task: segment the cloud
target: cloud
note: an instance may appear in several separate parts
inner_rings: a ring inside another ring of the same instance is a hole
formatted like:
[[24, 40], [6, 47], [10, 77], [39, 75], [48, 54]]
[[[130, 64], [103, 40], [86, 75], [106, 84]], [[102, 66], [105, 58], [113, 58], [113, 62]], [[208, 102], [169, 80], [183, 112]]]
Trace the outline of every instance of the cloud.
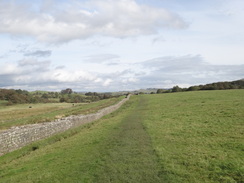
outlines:
[[120, 58], [118, 55], [112, 54], [98, 54], [96, 55], [90, 55], [84, 58], [83, 61], [90, 63], [116, 63], [114, 62]]
[[110, 85], [113, 80], [111, 79], [106, 79], [103, 84], [103, 86], [107, 87], [108, 86]]
[[23, 59], [19, 61], [18, 60], [18, 65], [20, 70], [23, 72], [28, 73], [44, 71], [48, 70], [51, 63], [50, 61], [40, 61], [33, 59]]
[[65, 69], [65, 66], [64, 65], [60, 65], [60, 66], [55, 67], [55, 69]]
[[184, 55], [186, 56], [172, 57], [163, 57], [157, 58], [140, 63], [143, 69], [149, 70], [149, 72], [145, 75], [138, 77], [146, 86], [153, 87], [171, 87], [175, 85], [179, 85], [183, 87], [200, 84], [203, 84], [220, 81], [229, 81], [236, 80], [240, 79], [244, 77], [243, 72], [244, 74], [244, 65], [213, 65], [203, 61], [205, 60], [199, 55]]
[[[98, 68], [91, 72], [84, 67], [80, 68], [77, 66], [76, 68], [70, 69], [61, 65], [55, 66], [51, 61], [34, 59], [33, 58], [23, 59], [14, 63], [8, 62], [4, 63], [0, 63], [0, 87], [9, 88], [18, 88], [30, 90], [54, 90], [59, 91], [62, 89], [69, 87], [76, 91], [109, 91], [134, 90], [145, 88], [170, 88], [176, 85], [183, 87], [190, 87], [188, 86], [210, 83], [220, 81], [232, 81], [244, 78], [244, 65], [213, 65], [205, 62], [201, 55], [183, 55], [185, 56], [171, 57], [160, 57], [137, 63], [131, 64], [123, 64], [124, 67], [119, 70], [114, 70], [112, 65], [111, 70], [106, 72]], [[121, 67], [119, 65], [113, 67]]]
[[166, 41], [164, 37], [160, 36], [162, 37], [157, 37], [153, 38], [152, 43], [153, 44], [160, 43], [161, 42], [165, 42]]
[[31, 36], [40, 41], [54, 43], [66, 42], [77, 39], [84, 39], [96, 35], [119, 37], [137, 36], [141, 35], [154, 34], [165, 28], [180, 29], [187, 27], [187, 23], [178, 15], [163, 8], [151, 7], [146, 5], [142, 5], [133, 0], [105, 0], [103, 1], [95, 0], [83, 2], [69, 1], [67, 4], [58, 2], [49, 5], [53, 6], [48, 8], [44, 4], [38, 8], [33, 5], [21, 4], [16, 1], [0, 1], [0, 33], [7, 33], [13, 35], [18, 35]]
[[43, 57], [47, 57], [51, 56], [52, 52], [51, 50], [44, 50], [46, 51], [40, 50], [35, 50], [37, 51], [28, 52], [24, 54], [24, 56], [28, 56]]
[[6, 58], [7, 56], [7, 54], [2, 54], [4, 55], [0, 55], [0, 59]]
[[62, 66], [52, 67], [51, 61], [40, 61], [36, 59], [24, 59], [14, 63], [10, 63], [8, 62], [4, 63], [0, 63], [0, 87], [7, 88], [18, 88], [30, 90], [60, 90], [64, 88], [69, 87], [77, 91], [86, 91], [89, 89], [93, 89], [97, 90], [98, 88], [106, 90], [107, 87], [110, 86], [113, 80], [110, 77], [106, 76], [101, 77], [97, 76], [97, 74], [86, 71], [79, 68], [74, 69], [70, 70]]

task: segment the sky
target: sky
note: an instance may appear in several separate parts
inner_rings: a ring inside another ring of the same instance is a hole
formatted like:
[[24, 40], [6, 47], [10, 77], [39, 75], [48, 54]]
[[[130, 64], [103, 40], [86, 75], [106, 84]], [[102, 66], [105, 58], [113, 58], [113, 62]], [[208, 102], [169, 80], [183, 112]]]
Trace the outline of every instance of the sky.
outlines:
[[59, 91], [70, 87], [75, 91], [87, 91], [106, 92], [135, 90], [149, 88], [170, 88], [176, 85], [184, 87], [221, 81], [232, 81], [244, 78], [244, 0], [238, 0], [110, 0], [0, 0], [0, 88], [24, 89], [30, 91], [40, 90], [53, 91]]

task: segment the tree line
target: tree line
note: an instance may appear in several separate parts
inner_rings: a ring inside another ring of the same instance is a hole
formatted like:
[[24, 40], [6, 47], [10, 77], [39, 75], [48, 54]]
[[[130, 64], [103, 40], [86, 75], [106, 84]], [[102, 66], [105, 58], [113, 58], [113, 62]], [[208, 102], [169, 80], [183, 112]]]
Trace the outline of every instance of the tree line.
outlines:
[[191, 86], [188, 88], [181, 88], [178, 86], [177, 85], [173, 87], [174, 88], [168, 90], [160, 89], [157, 90], [157, 93], [164, 93], [179, 92], [190, 91], [207, 90], [219, 90], [236, 89], [244, 89], [244, 79], [235, 81], [227, 82], [217, 82], [209, 84], [193, 86]]
[[59, 92], [50, 92], [38, 91], [30, 92], [25, 90], [17, 89], [18, 90], [12, 89], [0, 89], [0, 100], [6, 101], [8, 106], [9, 105], [15, 104], [34, 103], [49, 103], [62, 102], [73, 103], [92, 102], [97, 101], [114, 97], [111, 93], [102, 93], [90, 92], [83, 94], [75, 92], [73, 92], [73, 90], [69, 88], [66, 89]]

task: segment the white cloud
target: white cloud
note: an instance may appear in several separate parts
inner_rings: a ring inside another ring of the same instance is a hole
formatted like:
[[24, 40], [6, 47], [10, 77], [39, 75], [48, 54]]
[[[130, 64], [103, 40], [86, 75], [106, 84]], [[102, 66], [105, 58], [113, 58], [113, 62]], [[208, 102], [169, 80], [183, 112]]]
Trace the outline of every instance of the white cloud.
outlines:
[[160, 85], [161, 83], [161, 87], [171, 87], [175, 85], [188, 86], [199, 84], [203, 84], [220, 81], [229, 81], [236, 80], [240, 79], [244, 77], [243, 72], [244, 74], [244, 65], [213, 65], [205, 62], [203, 58], [199, 55], [191, 56], [193, 55], [184, 55], [186, 56], [172, 57], [163, 57], [157, 58], [140, 63], [144, 68], [151, 69], [150, 73], [146, 75], [139, 77], [142, 82], [146, 85], [151, 87]]
[[18, 65], [22, 67], [31, 66], [35, 66], [42, 67], [44, 68], [49, 66], [50, 65], [50, 61], [39, 61], [35, 59], [24, 59], [19, 61], [18, 60]]
[[112, 62], [113, 64], [115, 60], [116, 62], [118, 58], [119, 60], [119, 56], [114, 54], [98, 54], [96, 55], [91, 55], [87, 56], [82, 60], [89, 63], [107, 63], [107, 64]]
[[108, 86], [111, 82], [111, 80], [104, 79], [99, 78], [94, 74], [83, 70], [78, 68], [75, 70], [69, 70], [64, 67], [59, 67], [53, 68], [50, 61], [39, 61], [35, 59], [25, 59], [19, 61], [15, 63], [4, 63], [0, 64], [0, 87], [7, 87], [7, 88], [11, 87], [15, 88], [17, 86], [21, 86], [26, 89], [33, 90], [41, 86], [45, 88], [51, 88], [55, 87], [60, 89], [67, 86], [72, 86], [73, 88], [77, 88], [81, 89], [82, 87], [86, 87], [90, 85], [104, 86]]
[[51, 50], [38, 50], [34, 51], [29, 51], [24, 54], [24, 56], [28, 56], [43, 57], [47, 57], [51, 56], [52, 52]]
[[77, 82], [81, 81], [81, 82], [85, 80], [86, 81], [92, 81], [90, 82], [97, 80], [97, 78], [91, 74], [87, 72], [81, 70], [75, 71], [60, 70], [56, 70], [51, 72], [46, 73], [45, 78], [47, 80], [49, 79], [54, 81], [61, 82], [68, 82], [72, 83], [73, 82]]
[[76, 91], [118, 91], [131, 89], [150, 88], [168, 88], [177, 85], [184, 87], [200, 84], [204, 84], [219, 81], [228, 81], [237, 80], [243, 78], [244, 65], [212, 65], [204, 61], [200, 55], [184, 55], [186, 56], [170, 57], [163, 57], [157, 58], [134, 64], [128, 64], [128, 68], [117, 72], [112, 70], [106, 73], [98, 69], [94, 72], [87, 71], [78, 67], [71, 70], [62, 66], [52, 66], [51, 61], [40, 61], [36, 59], [25, 59], [15, 63], [4, 63], [0, 64], [0, 87], [9, 88], [18, 88], [30, 90], [35, 90], [39, 89], [46, 90], [60, 90], [69, 87]]
[[0, 67], [0, 74], [3, 75], [13, 74], [17, 74], [19, 73], [19, 69], [18, 69], [17, 65], [16, 65], [12, 63], [3, 63], [5, 64], [1, 64]]
[[122, 83], [126, 84], [131, 83], [135, 83], [139, 81], [138, 79], [133, 77], [129, 77], [129, 78], [124, 79], [123, 78]]
[[53, 6], [51, 11], [50, 8], [34, 11], [33, 7], [15, 2], [0, 2], [0, 33], [7, 33], [13, 35], [19, 35], [32, 36], [41, 41], [54, 43], [70, 41], [73, 40], [86, 38], [95, 35], [100, 35], [118, 37], [134, 36], [157, 33], [160, 29], [165, 28], [181, 29], [186, 27], [188, 25], [179, 16], [165, 9], [161, 8], [152, 7], [145, 5], [141, 5], [132, 0], [119, 0], [115, 1], [111, 0], [106, 0], [102, 1], [96, 0], [80, 3], [75, 3], [69, 0], [69, 5], [63, 4], [56, 8], [57, 3]]
[[103, 84], [104, 87], [105, 85], [105, 87], [110, 85], [111, 84], [113, 80], [111, 79], [106, 79]]

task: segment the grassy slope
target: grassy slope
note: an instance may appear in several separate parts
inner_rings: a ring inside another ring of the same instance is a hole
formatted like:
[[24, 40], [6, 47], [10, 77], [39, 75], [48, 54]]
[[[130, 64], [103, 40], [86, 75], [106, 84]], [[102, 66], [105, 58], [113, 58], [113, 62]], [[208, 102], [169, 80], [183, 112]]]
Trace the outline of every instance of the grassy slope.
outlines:
[[145, 124], [150, 135], [152, 137], [153, 145], [160, 159], [164, 173], [169, 182], [244, 182], [244, 157], [243, 153], [244, 149], [243, 131], [244, 119], [244, 90], [230, 90], [226, 91], [209, 91], [197, 92], [175, 93], [165, 95], [149, 96], [144, 96], [148, 99], [150, 108], [148, 108]]
[[[244, 90], [231, 90], [229, 91], [213, 91], [176, 93], [168, 94], [135, 96], [119, 110], [92, 124], [89, 124], [31, 145], [4, 156], [0, 157], [0, 182], [124, 182], [221, 182], [244, 182], [243, 169], [244, 158], [243, 133]], [[32, 151], [34, 146], [38, 150]]]
[[[50, 121], [51, 121], [57, 118], [59, 118], [71, 115], [84, 114], [93, 113], [97, 111], [102, 108], [112, 105], [118, 102], [122, 98], [113, 98], [111, 99], [103, 100], [96, 102], [88, 104], [75, 104], [73, 107], [73, 104], [69, 103], [53, 103], [41, 104], [43, 103], [37, 104], [21, 104], [10, 106], [6, 106], [2, 108], [0, 108], [0, 130], [3, 129], [9, 128], [13, 126], [28, 124]], [[30, 109], [29, 106], [33, 106]]]

